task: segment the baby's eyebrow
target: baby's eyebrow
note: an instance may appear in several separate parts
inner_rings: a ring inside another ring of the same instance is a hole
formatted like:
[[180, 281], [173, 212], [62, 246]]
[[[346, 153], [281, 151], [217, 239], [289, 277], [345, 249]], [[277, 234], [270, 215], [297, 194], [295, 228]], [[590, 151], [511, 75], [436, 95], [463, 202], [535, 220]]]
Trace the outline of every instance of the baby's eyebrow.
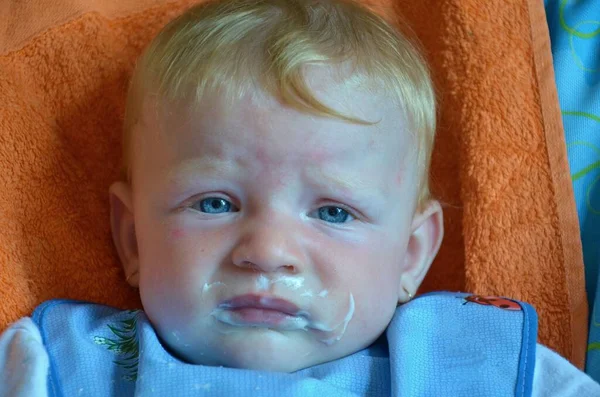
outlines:
[[224, 161], [216, 158], [204, 157], [199, 159], [186, 160], [174, 168], [169, 171], [167, 176], [169, 180], [175, 183], [179, 182], [183, 182], [189, 179], [193, 176], [199, 174], [231, 175], [239, 171], [239, 170], [236, 164], [229, 161]]
[[306, 173], [313, 183], [327, 187], [332, 187], [341, 190], [343, 194], [359, 199], [366, 196], [370, 197], [379, 196], [383, 196], [383, 191], [376, 185], [374, 177], [368, 180], [348, 173], [338, 173], [331, 171], [327, 171], [320, 168], [308, 168]]

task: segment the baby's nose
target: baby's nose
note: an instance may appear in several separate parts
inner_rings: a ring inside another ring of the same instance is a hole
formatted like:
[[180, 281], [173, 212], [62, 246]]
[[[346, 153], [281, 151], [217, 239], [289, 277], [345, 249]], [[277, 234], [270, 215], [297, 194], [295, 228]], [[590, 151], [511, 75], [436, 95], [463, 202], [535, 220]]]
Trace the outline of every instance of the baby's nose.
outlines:
[[275, 272], [280, 271], [292, 274], [297, 274], [298, 270], [297, 266], [291, 265], [275, 265], [267, 264], [264, 262], [256, 261], [259, 263], [255, 263], [250, 261], [242, 261], [238, 263], [235, 263], [238, 267], [252, 269], [257, 271], [266, 272]]
[[284, 272], [290, 274], [296, 274], [303, 271], [303, 259], [300, 238], [296, 233], [292, 232], [284, 226], [278, 227], [272, 223], [268, 225], [258, 226], [251, 229], [241, 237], [239, 242], [235, 247], [232, 254], [233, 263], [240, 268], [247, 268], [263, 272]]

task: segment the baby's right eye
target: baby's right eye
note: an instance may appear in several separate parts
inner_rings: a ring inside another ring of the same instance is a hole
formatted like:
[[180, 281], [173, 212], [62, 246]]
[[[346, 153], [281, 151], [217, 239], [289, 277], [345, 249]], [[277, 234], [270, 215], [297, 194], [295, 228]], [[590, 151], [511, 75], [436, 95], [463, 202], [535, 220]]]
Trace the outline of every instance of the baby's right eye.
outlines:
[[233, 204], [227, 200], [219, 197], [208, 197], [195, 202], [189, 207], [200, 212], [213, 214], [217, 214], [229, 212], [237, 212], [237, 208]]

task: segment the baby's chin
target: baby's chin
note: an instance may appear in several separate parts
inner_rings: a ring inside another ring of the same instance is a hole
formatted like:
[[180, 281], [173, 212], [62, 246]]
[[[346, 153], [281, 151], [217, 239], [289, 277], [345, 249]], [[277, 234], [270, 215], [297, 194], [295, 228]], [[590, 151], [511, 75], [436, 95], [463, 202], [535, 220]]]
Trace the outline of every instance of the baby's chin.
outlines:
[[266, 328], [241, 328], [226, 334], [222, 334], [209, 341], [205, 340], [201, 342], [205, 349], [195, 351], [191, 346], [180, 350], [179, 354], [185, 361], [195, 364], [265, 371], [288, 372], [293, 372], [339, 358], [345, 354], [339, 354], [338, 346], [333, 345], [328, 346], [316, 340], [303, 331], [282, 332]]

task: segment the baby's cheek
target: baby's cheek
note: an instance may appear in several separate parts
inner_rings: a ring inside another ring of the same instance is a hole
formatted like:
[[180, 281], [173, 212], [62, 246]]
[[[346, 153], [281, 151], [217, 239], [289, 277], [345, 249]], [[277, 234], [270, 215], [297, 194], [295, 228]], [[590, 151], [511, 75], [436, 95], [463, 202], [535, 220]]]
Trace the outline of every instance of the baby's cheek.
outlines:
[[[141, 293], [143, 289], [147, 296], [151, 295], [163, 297], [163, 300], [174, 302], [182, 299], [182, 295], [185, 295], [187, 290], [194, 289], [193, 281], [198, 278], [197, 271], [198, 256], [196, 252], [197, 248], [191, 242], [187, 240], [182, 230], [165, 232], [162, 238], [157, 239], [149, 246], [145, 252], [140, 252], [142, 278], [140, 287]], [[179, 237], [171, 237], [177, 233]]]
[[159, 327], [162, 332], [170, 335], [163, 335], [169, 342], [173, 342], [170, 333], [174, 330], [185, 329], [188, 323], [193, 320], [193, 314], [198, 312], [199, 293], [202, 289], [200, 285], [201, 280], [195, 281], [196, 277], [191, 269], [180, 265], [165, 266], [166, 269], [155, 270], [154, 274], [150, 274], [140, 285], [140, 293], [144, 309], [155, 325]]
[[370, 301], [364, 300], [357, 300], [355, 315], [349, 324], [346, 334], [341, 338], [339, 348], [347, 350], [341, 352], [347, 354], [355, 352], [365, 348], [374, 343], [381, 334], [384, 333], [393, 315], [395, 307], [384, 307], [388, 305], [379, 304], [375, 301]]
[[186, 235], [186, 233], [184, 229], [178, 228], [173, 228], [175, 229], [171, 229], [170, 234], [171, 239], [176, 240], [178, 240], [185, 237]]
[[356, 304], [355, 321], [359, 326], [367, 327], [380, 332], [386, 327], [394, 314], [397, 303], [397, 295], [390, 279], [365, 277], [365, 282], [355, 289], [354, 293]]

